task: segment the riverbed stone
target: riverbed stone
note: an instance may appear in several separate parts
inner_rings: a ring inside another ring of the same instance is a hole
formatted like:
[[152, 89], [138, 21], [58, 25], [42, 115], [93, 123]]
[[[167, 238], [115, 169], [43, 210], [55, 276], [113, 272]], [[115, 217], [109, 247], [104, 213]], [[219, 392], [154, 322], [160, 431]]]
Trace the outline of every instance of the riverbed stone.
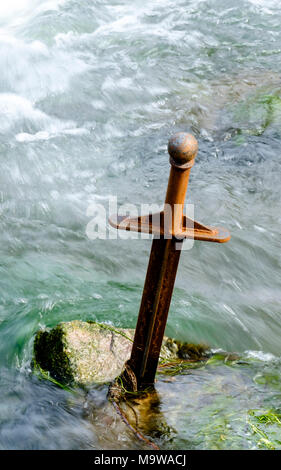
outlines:
[[[50, 376], [64, 383], [73, 383], [84, 386], [96, 383], [109, 383], [121, 374], [125, 362], [129, 359], [132, 347], [134, 335], [134, 329], [116, 328], [110, 325], [93, 322], [84, 322], [76, 320], [69, 322], [62, 322], [51, 329], [38, 331], [35, 337], [34, 346], [34, 357], [33, 362], [34, 366], [48, 372]], [[160, 356], [160, 361], [171, 361], [177, 359], [199, 358], [206, 353], [206, 349], [180, 342], [164, 336]]]

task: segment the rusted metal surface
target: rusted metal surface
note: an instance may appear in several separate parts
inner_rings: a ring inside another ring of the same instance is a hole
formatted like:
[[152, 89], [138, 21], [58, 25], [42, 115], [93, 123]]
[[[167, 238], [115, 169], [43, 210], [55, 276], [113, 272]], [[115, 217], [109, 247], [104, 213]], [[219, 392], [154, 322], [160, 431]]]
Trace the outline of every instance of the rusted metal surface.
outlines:
[[164, 208], [160, 213], [134, 218], [123, 216], [112, 216], [109, 220], [110, 224], [118, 229], [129, 230], [154, 234], [150, 256], [139, 313], [131, 356], [127, 364], [134, 375], [137, 382], [137, 388], [140, 390], [154, 383], [159, 356], [165, 329], [182, 246], [184, 239], [189, 238], [206, 241], [223, 243], [228, 241], [230, 237], [228, 230], [220, 227], [209, 227], [192, 220], [183, 215], [184, 204], [189, 178], [190, 171], [194, 163], [198, 148], [197, 140], [191, 135], [184, 133], [177, 133], [169, 141], [168, 147], [171, 167]]
[[[123, 230], [147, 233], [152, 234], [158, 238], [165, 235], [164, 224], [164, 210], [159, 213], [153, 214], [136, 218], [130, 218], [126, 216], [119, 216], [115, 215], [111, 216], [109, 220], [111, 225], [115, 228]], [[228, 230], [222, 227], [218, 227], [206, 226], [198, 222], [192, 220], [184, 215], [182, 222], [182, 230], [177, 233], [174, 233], [175, 238], [180, 239], [190, 239], [213, 242], [222, 243], [226, 242], [230, 240], [230, 234]]]
[[[175, 238], [169, 239], [162, 238], [153, 240], [150, 257], [137, 324], [131, 356], [129, 364], [135, 374], [139, 389], [148, 385], [153, 384], [157, 367], [162, 342], [168, 315], [177, 269], [181, 251]], [[182, 240], [179, 245], [183, 244]]]

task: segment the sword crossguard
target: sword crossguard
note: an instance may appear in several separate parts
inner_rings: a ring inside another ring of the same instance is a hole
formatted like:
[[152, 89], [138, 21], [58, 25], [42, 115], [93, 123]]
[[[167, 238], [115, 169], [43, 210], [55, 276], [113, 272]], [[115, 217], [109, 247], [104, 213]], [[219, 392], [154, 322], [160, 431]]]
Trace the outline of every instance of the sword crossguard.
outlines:
[[110, 225], [117, 229], [147, 233], [160, 237], [182, 239], [190, 239], [213, 242], [222, 243], [229, 241], [230, 237], [229, 231], [222, 227], [215, 227], [207, 226], [192, 220], [183, 214], [184, 203], [189, 179], [190, 170], [194, 164], [198, 149], [198, 143], [194, 136], [185, 132], [180, 132], [175, 134], [169, 139], [168, 146], [171, 167], [164, 208], [160, 213], [146, 215], [134, 218], [120, 215], [114, 215], [110, 216], [109, 221]]

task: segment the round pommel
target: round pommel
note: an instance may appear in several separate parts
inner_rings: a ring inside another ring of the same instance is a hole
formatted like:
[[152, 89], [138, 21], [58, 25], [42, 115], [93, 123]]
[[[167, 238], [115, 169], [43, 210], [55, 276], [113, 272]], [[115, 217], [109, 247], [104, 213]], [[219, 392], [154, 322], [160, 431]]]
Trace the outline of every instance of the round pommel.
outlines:
[[193, 160], [195, 159], [198, 149], [198, 144], [196, 139], [191, 134], [180, 132], [172, 136], [169, 141], [168, 146], [168, 151], [170, 155], [170, 161], [172, 165], [183, 168], [188, 168], [193, 165]]

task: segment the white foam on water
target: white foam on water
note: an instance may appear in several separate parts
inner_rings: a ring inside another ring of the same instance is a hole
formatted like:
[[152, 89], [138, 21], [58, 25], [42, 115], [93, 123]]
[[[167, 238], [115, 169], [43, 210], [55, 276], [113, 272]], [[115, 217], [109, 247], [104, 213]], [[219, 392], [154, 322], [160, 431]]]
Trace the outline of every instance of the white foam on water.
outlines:
[[[75, 136], [80, 136], [87, 135], [89, 134], [89, 130], [84, 128], [80, 128], [66, 129], [60, 130], [58, 127], [57, 132], [51, 133], [50, 133], [46, 131], [41, 131], [34, 133], [36, 134], [26, 133], [18, 133], [15, 137], [15, 139], [19, 142], [31, 142], [43, 140], [49, 140], [63, 134]], [[61, 125], [63, 125], [62, 122]]]
[[[270, 362], [275, 361], [279, 359], [278, 357], [271, 353], [267, 353], [260, 350], [246, 350], [243, 355], [244, 360], [245, 359], [255, 359], [264, 362]], [[211, 353], [216, 354], [224, 353], [226, 352], [224, 349], [220, 348], [215, 348], [210, 350], [213, 352]], [[240, 353], [237, 354], [240, 356]]]
[[245, 351], [246, 357], [250, 358], [257, 359], [264, 362], [269, 362], [277, 360], [278, 358], [274, 355], [270, 353], [266, 353], [262, 351]]
[[41, 131], [34, 134], [24, 133], [20, 133], [15, 136], [16, 140], [19, 142], [30, 142], [38, 140], [48, 140], [50, 136], [48, 132]]
[[81, 136], [90, 134], [90, 131], [88, 129], [82, 128], [74, 128], [72, 129], [67, 129], [62, 131], [63, 134], [71, 135], [76, 136]]
[[63, 48], [61, 49], [56, 46], [48, 47], [42, 42], [38, 40], [29, 42], [26, 42], [11, 35], [0, 31], [0, 41], [1, 53], [0, 58], [1, 80], [0, 85], [2, 90], [8, 91], [22, 95], [29, 99], [37, 100], [42, 99], [53, 93], [61, 93], [66, 91], [69, 87], [72, 77], [88, 70], [89, 66], [70, 52]]
[[24, 98], [20, 96], [10, 93], [0, 93], [0, 133], [4, 133], [10, 130], [10, 128], [14, 125], [19, 121], [25, 119], [32, 121], [40, 122], [46, 124], [49, 118], [42, 112], [34, 108], [31, 102]]
[[49, 10], [56, 10], [68, 0], [13, 0], [9, 0], [8, 2], [0, 1], [0, 22], [1, 28], [9, 28], [17, 26], [29, 21], [33, 17], [39, 13]]
[[[78, 128], [73, 120], [60, 120], [55, 117], [48, 115], [35, 107], [35, 106], [32, 102], [21, 96], [9, 93], [0, 93], [0, 134], [4, 134], [10, 132], [15, 132], [15, 137], [18, 142], [30, 142], [38, 140], [47, 140], [62, 134], [77, 136], [80, 136], [89, 134], [89, 130], [84, 128]], [[34, 132], [29, 132], [22, 130], [25, 128], [27, 129], [31, 126], [37, 130]], [[17, 130], [21, 130], [21, 132], [17, 132]]]
[[277, 8], [280, 8], [280, 0], [248, 0], [249, 2], [250, 3], [262, 9], [263, 13], [270, 14], [270, 15], [274, 14], [274, 10]]
[[223, 304], [224, 309], [231, 314], [240, 325], [244, 331], [248, 332], [249, 331], [248, 329], [238, 317], [234, 311], [229, 305]]

